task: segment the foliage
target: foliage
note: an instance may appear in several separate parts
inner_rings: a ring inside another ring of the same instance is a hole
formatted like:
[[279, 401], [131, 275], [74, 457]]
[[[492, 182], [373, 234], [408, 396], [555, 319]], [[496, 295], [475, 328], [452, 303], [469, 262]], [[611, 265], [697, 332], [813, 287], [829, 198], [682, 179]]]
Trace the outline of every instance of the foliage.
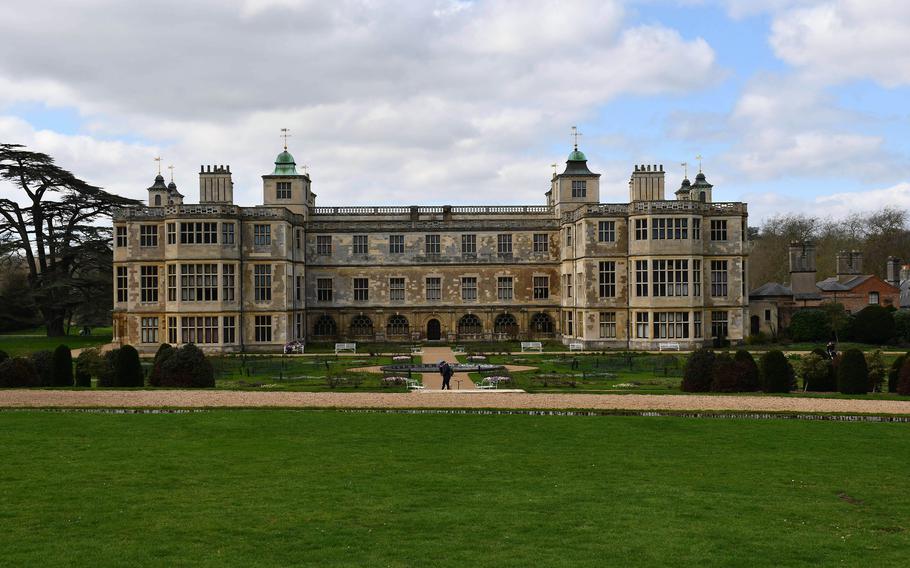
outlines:
[[910, 396], [910, 355], [903, 358], [904, 359], [901, 367], [899, 373], [897, 385], [895, 391], [902, 396]]
[[910, 342], [910, 310], [898, 310], [892, 314], [895, 322], [895, 336], [899, 341], [906, 342]]
[[80, 310], [105, 313], [110, 307], [111, 295], [99, 290], [109, 290], [112, 255], [109, 245], [110, 231], [108, 224], [96, 222], [110, 215], [115, 207], [139, 203], [109, 193], [80, 179], [55, 164], [53, 158], [43, 153], [29, 151], [19, 144], [0, 144], [0, 179], [13, 186], [20, 192], [16, 199], [0, 198], [0, 238], [9, 245], [7, 253], [20, 256], [26, 266], [29, 295], [40, 312], [49, 336], [65, 335], [65, 322]]
[[173, 355], [176, 351], [170, 344], [162, 343], [156, 352], [153, 362], [152, 369], [149, 375], [149, 386], [161, 386], [162, 368], [163, 362]]
[[73, 386], [73, 363], [70, 349], [65, 345], [60, 345], [53, 351], [53, 386]]
[[681, 385], [681, 390], [688, 392], [705, 392], [709, 391], [712, 383], [713, 375], [713, 365], [716, 357], [714, 352], [707, 349], [699, 348], [692, 353], [687, 360], [683, 378]]
[[34, 366], [38, 376], [38, 382], [36, 386], [54, 386], [54, 373], [53, 354], [51, 351], [43, 350], [32, 353], [29, 357]]
[[39, 376], [34, 364], [29, 358], [8, 358], [0, 364], [0, 388], [17, 388], [41, 386]]
[[739, 391], [737, 365], [728, 353], [721, 353], [716, 355], [712, 366], [710, 392], [735, 392]]
[[13, 331], [31, 328], [40, 323], [40, 316], [35, 305], [23, 263], [17, 259], [9, 259], [8, 266], [3, 266], [3, 273], [0, 277], [0, 331]]
[[793, 368], [790, 363], [782, 352], [778, 350], [772, 350], [763, 354], [760, 360], [760, 374], [762, 389], [764, 392], [775, 393], [785, 393], [795, 389], [795, 374]]
[[822, 350], [821, 354], [816, 350], [800, 359], [799, 366], [799, 374], [802, 378], [805, 389], [809, 391], [822, 392], [832, 392], [837, 389], [833, 363], [829, 357]]
[[187, 344], [175, 350], [161, 362], [161, 372], [158, 380], [159, 386], [181, 388], [210, 388], [215, 386], [214, 371], [211, 363], [200, 349], [193, 344]]
[[97, 380], [97, 386], [102, 387], [110, 387], [115, 386], [115, 382], [114, 361], [120, 349], [115, 349], [102, 353], [100, 348], [84, 349], [77, 358], [76, 367]]
[[139, 355], [136, 349], [130, 345], [124, 345], [119, 350], [115, 358], [113, 358], [114, 380], [114, 386], [123, 387], [140, 387], [144, 386], [144, 375], [140, 360]]
[[830, 338], [832, 332], [830, 315], [821, 309], [813, 308], [809, 309], [802, 309], [795, 312], [791, 318], [790, 324], [787, 330], [790, 337], [795, 341], [805, 341], [826, 340]]
[[734, 360], [737, 365], [739, 374], [738, 381], [739, 391], [744, 392], [752, 392], [760, 390], [760, 374], [759, 369], [751, 353], [745, 350], [741, 349], [736, 351], [734, 356]]
[[837, 384], [839, 392], [845, 394], [864, 394], [868, 392], [869, 388], [869, 373], [865, 358], [862, 352], [857, 349], [848, 349], [840, 356], [836, 366], [837, 370]]
[[6, 360], [9, 359], [9, 355], [4, 351], [0, 350], [0, 363], [1, 363]]
[[868, 388], [870, 392], [878, 392], [882, 391], [882, 387], [887, 375], [887, 369], [884, 361], [884, 357], [881, 350], [876, 350], [872, 352], [866, 352], [864, 355], [867, 365], [869, 381]]
[[74, 383], [76, 387], [92, 387], [92, 376], [85, 369], [81, 368], [77, 365], [74, 376]]
[[861, 342], [878, 345], [886, 343], [894, 337], [895, 333], [895, 322], [891, 310], [879, 305], [869, 305], [857, 313], [853, 322], [853, 333], [856, 339]]
[[897, 390], [901, 369], [909, 354], [901, 354], [895, 358], [888, 370], [888, 392], [891, 393], [897, 392]]
[[770, 343], [773, 341], [773, 338], [764, 332], [760, 332], [756, 334], [751, 334], [746, 337], [745, 342], [748, 345], [762, 345]]

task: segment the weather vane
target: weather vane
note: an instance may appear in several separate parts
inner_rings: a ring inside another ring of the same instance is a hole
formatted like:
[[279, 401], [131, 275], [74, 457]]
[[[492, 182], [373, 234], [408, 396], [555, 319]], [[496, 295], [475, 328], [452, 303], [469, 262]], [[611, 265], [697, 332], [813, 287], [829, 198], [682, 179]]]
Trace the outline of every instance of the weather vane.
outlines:
[[686, 162], [684, 162], [680, 164], [683, 168], [684, 166], [684, 178], [686, 179], [688, 178], [687, 167], [688, 167], [688, 163]]
[[161, 175], [161, 158], [160, 156], [156, 157], [154, 159], [157, 163], [158, 176], [159, 175]]
[[551, 166], [553, 169], [553, 174], [554, 176], [557, 175], [558, 168], [558, 164], [556, 163], [551, 164]]
[[304, 171], [304, 175], [308, 175], [308, 166], [304, 164], [304, 165], [301, 166]]
[[702, 158], [703, 158], [701, 154], [697, 154], [696, 158], [699, 162], [699, 173], [702, 173]]
[[574, 139], [574, 147], [576, 151], [578, 148], [578, 137], [583, 135], [579, 133], [576, 126], [572, 126], [572, 133], [571, 135]]
[[173, 165], [169, 165], [168, 168], [170, 171], [170, 182], [173, 183], [174, 179], [174, 175], [173, 177], [174, 171], [174, 167]]
[[287, 150], [287, 138], [291, 136], [289, 133], [289, 129], [287, 128], [281, 128], [281, 130], [282, 134], [280, 136], [284, 138], [284, 150]]

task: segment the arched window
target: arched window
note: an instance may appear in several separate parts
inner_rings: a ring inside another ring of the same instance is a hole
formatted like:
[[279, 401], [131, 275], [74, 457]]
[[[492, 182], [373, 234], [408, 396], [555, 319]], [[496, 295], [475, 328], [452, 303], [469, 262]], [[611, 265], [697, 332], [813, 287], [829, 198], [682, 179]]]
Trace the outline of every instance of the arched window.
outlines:
[[350, 332], [352, 336], [373, 336], [373, 325], [372, 320], [367, 316], [363, 315], [359, 315], [352, 318], [350, 325]]
[[510, 336], [516, 336], [518, 332], [518, 324], [516, 319], [512, 314], [504, 313], [496, 317], [494, 321], [494, 333], [501, 334], [506, 334]]
[[531, 332], [537, 334], [550, 334], [554, 332], [554, 324], [552, 318], [544, 313], [540, 312], [533, 315], [530, 321]]
[[706, 192], [702, 191], [701, 191], [699, 195], [699, 201], [702, 202], [706, 202]]
[[387, 336], [407, 336], [409, 333], [409, 323], [406, 317], [401, 315], [394, 315], [389, 318], [387, 325]]
[[481, 334], [482, 332], [482, 325], [480, 320], [475, 314], [467, 314], [460, 319], [457, 326], [458, 334], [462, 335]]
[[161, 206], [161, 196], [160, 194], [156, 194], [154, 198], [155, 206]]
[[321, 315], [316, 321], [314, 325], [314, 336], [324, 337], [337, 335], [337, 328], [336, 323], [332, 317], [327, 315]]

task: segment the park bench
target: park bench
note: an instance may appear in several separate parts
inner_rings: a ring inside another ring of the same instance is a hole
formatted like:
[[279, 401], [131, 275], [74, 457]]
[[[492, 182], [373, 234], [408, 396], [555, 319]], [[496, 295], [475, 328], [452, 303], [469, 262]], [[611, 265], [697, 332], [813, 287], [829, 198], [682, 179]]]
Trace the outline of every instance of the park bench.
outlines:
[[494, 389], [498, 389], [498, 381], [494, 379], [488, 378], [483, 378], [480, 384], [476, 385], [476, 388], [485, 390]]
[[356, 354], [356, 343], [335, 343], [335, 355], [342, 351], [348, 351], [352, 352]]
[[569, 343], [569, 350], [572, 351], [583, 351], [584, 347], [583, 343], [579, 342], [573, 342]]
[[542, 353], [542, 342], [534, 341], [523, 342], [521, 344], [521, 349], [523, 353], [527, 350], [536, 350]]
[[422, 354], [422, 347], [420, 346], [415, 346], [411, 347], [410, 351], [412, 355], [417, 355]]
[[409, 378], [405, 378], [405, 384], [409, 390], [420, 390], [425, 388], [417, 379]]
[[669, 350], [673, 350], [680, 351], [680, 344], [677, 342], [662, 342], [658, 344], [659, 351]]

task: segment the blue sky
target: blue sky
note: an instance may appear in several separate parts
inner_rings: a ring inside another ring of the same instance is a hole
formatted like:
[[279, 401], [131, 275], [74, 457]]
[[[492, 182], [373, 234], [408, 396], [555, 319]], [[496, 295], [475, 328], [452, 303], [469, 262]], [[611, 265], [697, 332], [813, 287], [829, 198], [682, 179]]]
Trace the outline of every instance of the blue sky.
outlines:
[[312, 172], [318, 204], [541, 203], [553, 162], [562, 162], [570, 149], [570, 126], [578, 125], [591, 168], [602, 173], [602, 201], [625, 201], [628, 176], [635, 163], [663, 163], [669, 189], [681, 181], [683, 161], [694, 171], [699, 153], [718, 200], [749, 201], [752, 225], [778, 213], [807, 211], [835, 217], [886, 205], [910, 207], [910, 153], [906, 133], [910, 124], [910, 3], [893, 0], [571, 0], [434, 0], [420, 3], [343, 0], [329, 4], [312, 0], [154, 1], [138, 5], [99, 0], [89, 3], [33, 1], [0, 24], [0, 138], [51, 154], [80, 177], [126, 195], [141, 198], [155, 173], [155, 155], [175, 166], [175, 182], [194, 201], [198, 164], [232, 163], [238, 203], [260, 203], [261, 180], [280, 148], [278, 129], [291, 128], [290, 150]]

